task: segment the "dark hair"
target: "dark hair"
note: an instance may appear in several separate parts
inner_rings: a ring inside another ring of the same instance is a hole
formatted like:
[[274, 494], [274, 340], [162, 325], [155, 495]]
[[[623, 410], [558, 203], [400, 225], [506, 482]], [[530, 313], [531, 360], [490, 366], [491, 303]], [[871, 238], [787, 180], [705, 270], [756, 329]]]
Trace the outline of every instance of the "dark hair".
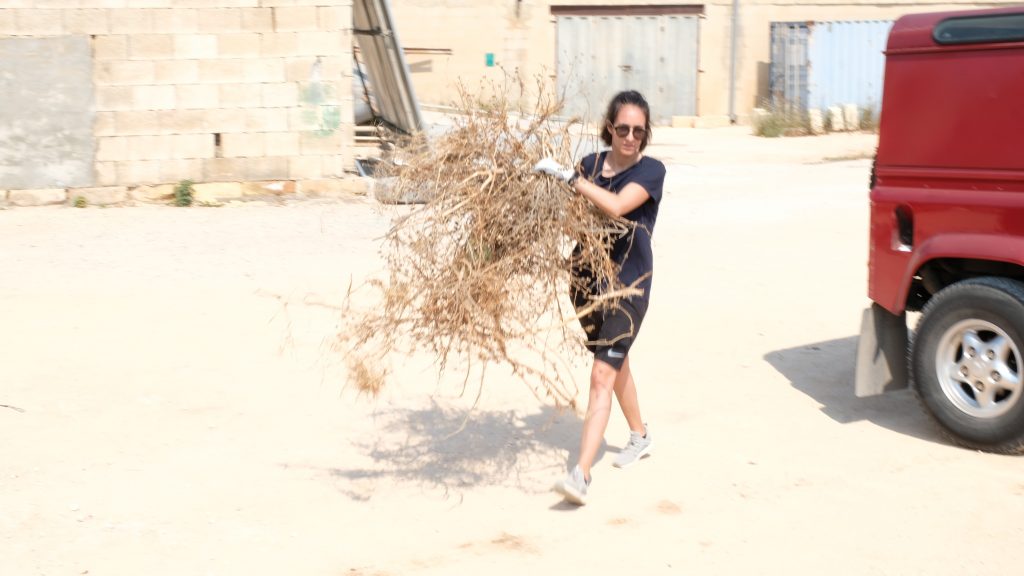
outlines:
[[645, 127], [646, 133], [644, 138], [640, 145], [640, 151], [642, 151], [647, 147], [652, 135], [649, 106], [647, 102], [641, 94], [634, 90], [629, 90], [618, 93], [610, 102], [607, 109], [604, 124], [601, 131], [601, 138], [604, 143], [609, 146], [612, 144], [612, 135], [608, 125], [613, 125], [618, 114], [624, 105], [634, 105], [640, 108], [645, 117]]

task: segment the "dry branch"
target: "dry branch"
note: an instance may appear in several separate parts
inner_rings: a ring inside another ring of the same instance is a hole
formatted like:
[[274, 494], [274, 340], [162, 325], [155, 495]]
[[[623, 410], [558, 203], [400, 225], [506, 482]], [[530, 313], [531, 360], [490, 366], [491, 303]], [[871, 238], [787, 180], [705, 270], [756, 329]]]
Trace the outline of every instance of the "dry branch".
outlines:
[[397, 219], [384, 239], [385, 277], [367, 282], [372, 294], [349, 295], [342, 341], [349, 347], [350, 375], [358, 389], [375, 395], [385, 383], [387, 359], [397, 353], [429, 352], [443, 371], [455, 358], [482, 367], [495, 363], [510, 366], [514, 374], [528, 383], [538, 397], [571, 406], [576, 389], [565, 375], [566, 340], [578, 340], [574, 311], [567, 300], [572, 265], [591, 270], [604, 290], [590, 303], [593, 308], [616, 305], [620, 298], [636, 293], [636, 289], [618, 284], [616, 266], [608, 256], [613, 240], [628, 230], [628, 222], [608, 217], [563, 184], [533, 172], [535, 162], [549, 156], [568, 166], [579, 162], [572, 144], [580, 124], [558, 119], [562, 103], [542, 89], [527, 114], [504, 97], [474, 98], [462, 91], [462, 113], [452, 130], [430, 142], [420, 135], [399, 146], [389, 178], [394, 198], [421, 197], [426, 203]]

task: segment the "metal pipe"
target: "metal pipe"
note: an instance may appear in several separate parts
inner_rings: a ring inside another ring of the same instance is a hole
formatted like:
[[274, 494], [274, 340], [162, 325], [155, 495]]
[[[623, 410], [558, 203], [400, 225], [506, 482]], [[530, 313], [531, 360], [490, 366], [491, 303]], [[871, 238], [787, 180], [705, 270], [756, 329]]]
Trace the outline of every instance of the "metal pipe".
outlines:
[[734, 124], [737, 122], [737, 116], [735, 111], [736, 93], [736, 75], [737, 53], [738, 22], [739, 0], [733, 0], [731, 14], [731, 36], [730, 43], [731, 47], [730, 64], [730, 79], [728, 111], [730, 122]]

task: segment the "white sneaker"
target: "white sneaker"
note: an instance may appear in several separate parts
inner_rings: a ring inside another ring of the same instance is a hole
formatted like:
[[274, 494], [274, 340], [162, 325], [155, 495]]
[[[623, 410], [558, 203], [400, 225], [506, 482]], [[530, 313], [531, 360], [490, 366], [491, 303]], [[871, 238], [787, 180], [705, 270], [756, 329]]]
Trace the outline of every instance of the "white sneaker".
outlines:
[[646, 423], [645, 422], [643, 434], [637, 432], [631, 431], [629, 440], [626, 446], [622, 449], [613, 462], [613, 466], [620, 468], [628, 468], [650, 453], [652, 446], [652, 439]]
[[563, 495], [566, 501], [576, 505], [585, 505], [589, 483], [585, 480], [583, 472], [578, 465], [573, 468], [565, 479], [559, 481], [554, 485], [553, 490]]

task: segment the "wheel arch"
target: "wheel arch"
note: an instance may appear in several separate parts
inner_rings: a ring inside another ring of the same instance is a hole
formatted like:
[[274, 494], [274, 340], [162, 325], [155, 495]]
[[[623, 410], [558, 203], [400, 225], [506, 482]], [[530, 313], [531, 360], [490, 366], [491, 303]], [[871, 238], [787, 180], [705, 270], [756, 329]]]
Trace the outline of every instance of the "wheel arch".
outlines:
[[982, 234], [946, 234], [928, 239], [915, 252], [908, 267], [909, 271], [901, 282], [901, 293], [905, 294], [904, 305], [906, 311], [920, 311], [934, 294], [946, 287], [966, 279], [986, 276], [1003, 277], [1024, 281], [1024, 238]]

